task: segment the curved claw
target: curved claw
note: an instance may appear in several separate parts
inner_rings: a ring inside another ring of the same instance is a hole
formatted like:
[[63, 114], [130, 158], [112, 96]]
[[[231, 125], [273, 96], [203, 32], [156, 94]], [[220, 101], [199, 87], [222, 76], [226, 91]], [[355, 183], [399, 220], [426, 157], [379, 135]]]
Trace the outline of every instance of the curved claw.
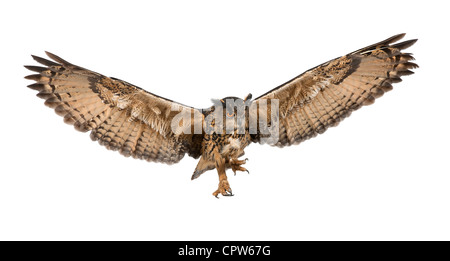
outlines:
[[246, 164], [244, 163], [249, 160], [247, 158], [243, 160], [233, 160], [231, 163], [231, 168], [234, 174], [235, 175], [236, 175], [236, 171], [246, 171], [249, 175], [249, 171], [245, 168], [240, 165]]
[[218, 190], [217, 190], [212, 194], [218, 199], [219, 199], [218, 195], [221, 194], [223, 196], [233, 196], [235, 195], [231, 192], [231, 188], [230, 190], [225, 190], [225, 192], [221, 192]]
[[229, 189], [225, 189], [225, 193], [222, 193], [223, 196], [234, 196], [234, 194], [232, 194], [232, 192], [231, 188], [227, 188]]
[[223, 196], [233, 196], [231, 188], [229, 185], [228, 181], [226, 179], [219, 181], [219, 185], [218, 189], [212, 194], [217, 198], [220, 193]]
[[238, 166], [234, 168], [233, 171], [236, 176], [236, 171], [243, 171], [241, 172], [246, 171], [249, 175], [249, 171], [247, 169], [240, 166]]

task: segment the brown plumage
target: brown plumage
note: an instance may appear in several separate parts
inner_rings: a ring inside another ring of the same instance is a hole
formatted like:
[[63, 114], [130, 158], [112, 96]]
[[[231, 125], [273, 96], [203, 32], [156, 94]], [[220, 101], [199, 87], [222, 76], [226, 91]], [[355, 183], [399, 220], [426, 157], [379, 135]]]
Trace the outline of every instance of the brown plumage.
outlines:
[[[322, 133], [331, 126], [335, 126], [343, 119], [362, 106], [371, 104], [386, 92], [392, 90], [392, 83], [401, 82], [401, 76], [413, 74], [412, 69], [417, 68], [412, 55], [401, 51], [414, 44], [416, 39], [393, 44], [405, 36], [400, 34], [385, 40], [332, 60], [309, 70], [289, 81], [253, 100], [250, 95], [243, 99], [229, 97], [214, 101], [214, 106], [203, 110], [184, 105], [156, 95], [119, 79], [104, 76], [72, 64], [51, 53], [46, 53], [53, 61], [33, 56], [36, 61], [45, 66], [24, 66], [28, 69], [38, 73], [24, 77], [37, 82], [27, 87], [39, 91], [38, 97], [45, 99], [45, 104], [54, 109], [57, 114], [64, 117], [64, 122], [74, 125], [75, 129], [84, 132], [90, 131], [91, 139], [112, 150], [116, 150], [125, 156], [170, 164], [178, 162], [187, 154], [195, 158], [201, 157], [191, 179], [199, 177], [203, 172], [216, 168], [219, 174], [219, 187], [212, 195], [232, 195], [225, 171], [230, 168], [234, 171], [248, 171], [241, 166], [246, 161], [237, 159], [244, 154], [244, 148], [253, 142], [264, 143], [271, 134], [266, 129], [276, 130], [277, 136], [269, 144], [281, 147], [296, 144]], [[263, 119], [267, 123], [266, 127], [256, 124], [256, 128], [252, 129], [252, 122], [258, 122]]]

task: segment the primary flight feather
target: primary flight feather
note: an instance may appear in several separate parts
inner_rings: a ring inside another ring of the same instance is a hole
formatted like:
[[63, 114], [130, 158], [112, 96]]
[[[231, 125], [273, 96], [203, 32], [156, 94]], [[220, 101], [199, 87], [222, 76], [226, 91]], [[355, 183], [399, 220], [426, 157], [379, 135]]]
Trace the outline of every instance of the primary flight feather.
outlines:
[[192, 157], [200, 159], [191, 179], [195, 179], [208, 170], [217, 169], [219, 176], [219, 187], [212, 195], [233, 195], [225, 171], [231, 168], [233, 172], [247, 170], [242, 167], [246, 160], [238, 160], [244, 153], [244, 148], [252, 143], [266, 143], [281, 147], [296, 144], [322, 133], [331, 126], [335, 126], [343, 119], [362, 106], [371, 104], [386, 92], [392, 90], [392, 83], [400, 82], [402, 77], [413, 73], [411, 69], [417, 68], [412, 54], [401, 52], [418, 41], [412, 40], [397, 43], [405, 34], [400, 34], [322, 64], [269, 91], [255, 99], [249, 94], [246, 98], [228, 97], [218, 100], [213, 100], [214, 105], [206, 109], [200, 109], [184, 105], [151, 93], [124, 81], [97, 73], [72, 64], [51, 53], [45, 52], [53, 61], [35, 56], [32, 58], [44, 66], [24, 66], [35, 73], [24, 78], [36, 81], [27, 87], [39, 91], [38, 97], [45, 99], [45, 104], [54, 109], [57, 114], [64, 117], [64, 122], [74, 125], [77, 130], [84, 132], [90, 131], [91, 139], [112, 150], [116, 150], [125, 156], [170, 164], [179, 162], [186, 153]]

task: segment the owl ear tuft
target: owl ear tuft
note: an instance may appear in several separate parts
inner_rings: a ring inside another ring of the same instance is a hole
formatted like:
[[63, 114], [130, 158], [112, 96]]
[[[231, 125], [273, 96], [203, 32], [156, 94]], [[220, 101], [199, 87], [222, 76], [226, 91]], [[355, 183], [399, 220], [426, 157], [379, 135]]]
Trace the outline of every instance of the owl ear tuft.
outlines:
[[252, 97], [252, 94], [250, 93], [245, 97], [244, 101], [247, 102], [245, 101], [250, 101]]

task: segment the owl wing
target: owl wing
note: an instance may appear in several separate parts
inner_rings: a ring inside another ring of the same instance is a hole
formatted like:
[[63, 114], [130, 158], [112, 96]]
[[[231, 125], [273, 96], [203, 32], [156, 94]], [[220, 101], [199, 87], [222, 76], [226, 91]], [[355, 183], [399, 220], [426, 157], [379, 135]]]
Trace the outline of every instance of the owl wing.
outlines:
[[53, 61], [38, 57], [32, 56], [36, 61], [45, 66], [24, 66], [28, 69], [38, 73], [24, 77], [37, 82], [27, 87], [39, 91], [38, 97], [45, 99], [45, 105], [53, 108], [57, 114], [64, 117], [64, 122], [74, 125], [76, 130], [84, 132], [91, 131], [90, 136], [92, 140], [97, 141], [108, 149], [119, 151], [122, 155], [152, 161], [170, 164], [180, 161], [186, 153], [195, 158], [199, 157], [201, 139], [185, 129], [193, 125], [184, 124], [182, 115], [189, 115], [185, 119], [203, 121], [203, 116], [199, 110], [169, 100], [148, 92], [138, 87], [116, 78], [108, 77], [72, 64], [53, 54], [46, 52]]
[[[354, 111], [365, 105], [373, 104], [375, 99], [382, 96], [385, 92], [392, 90], [392, 83], [400, 82], [402, 77], [414, 73], [410, 70], [419, 67], [414, 63], [410, 62], [413, 58], [412, 54], [401, 51], [411, 46], [418, 40], [410, 40], [395, 44], [393, 43], [403, 38], [405, 34], [400, 34], [327, 62], [307, 71], [291, 80], [255, 99], [256, 104], [261, 104], [264, 100], [270, 104], [270, 99], [277, 99], [279, 107], [278, 126], [278, 140], [272, 144], [280, 147], [297, 144], [324, 132], [331, 126], [335, 126]], [[252, 135], [252, 142], [261, 142], [263, 135], [259, 131], [256, 135]], [[271, 106], [267, 105], [267, 117], [269, 124], [271, 121]]]

